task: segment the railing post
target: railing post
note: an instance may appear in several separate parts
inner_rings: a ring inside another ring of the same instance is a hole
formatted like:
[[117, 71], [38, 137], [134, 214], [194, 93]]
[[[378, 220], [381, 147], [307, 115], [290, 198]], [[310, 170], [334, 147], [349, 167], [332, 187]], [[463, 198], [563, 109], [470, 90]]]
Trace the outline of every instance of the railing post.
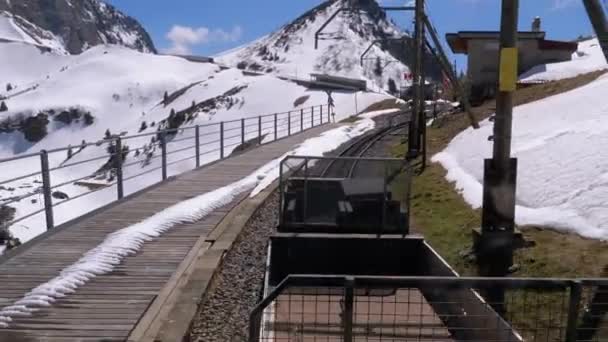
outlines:
[[196, 125], [195, 128], [195, 143], [196, 163], [196, 167], [199, 168], [200, 166], [200, 129], [199, 125]]
[[311, 107], [311, 128], [315, 127], [314, 126], [314, 107]]
[[276, 141], [278, 137], [278, 114], [275, 113], [274, 116], [274, 140]]
[[42, 188], [45, 209], [46, 225], [48, 231], [54, 228], [53, 204], [52, 201], [51, 186], [49, 166], [48, 155], [47, 151], [43, 150], [40, 152], [41, 162]]
[[220, 122], [220, 159], [224, 159], [224, 121]]
[[328, 104], [327, 106], [327, 113], [328, 121], [326, 122], [331, 123], [331, 108]]
[[259, 342], [261, 326], [262, 317], [263, 315], [263, 311], [259, 313], [256, 312], [252, 313], [250, 317], [249, 334], [248, 342]]
[[288, 114], [288, 136], [291, 136], [291, 111], [289, 111]]
[[343, 342], [353, 342], [353, 331], [354, 297], [354, 282], [355, 282], [353, 277], [346, 277], [345, 281], [344, 307], [342, 320], [343, 328]]
[[300, 132], [303, 132], [304, 130], [304, 109], [301, 109], [300, 114], [300, 128], [301, 128]]
[[284, 223], [284, 190], [283, 176], [284, 172], [284, 162], [286, 161], [285, 159], [280, 162], [279, 167], [279, 207], [278, 211], [279, 219], [278, 217], [279, 225], [281, 227]]
[[568, 319], [566, 337], [566, 342], [576, 342], [578, 338], [577, 333], [577, 329], [580, 307], [582, 296], [582, 284], [578, 281], [573, 281], [570, 286], [569, 306], [568, 311]]
[[166, 136], [166, 132], [162, 131], [160, 134], [161, 153], [162, 171], [162, 179], [163, 181], [167, 179], [167, 151]]
[[320, 123], [322, 126], [323, 122], [323, 107], [322, 105], [318, 106], [320, 107]]
[[262, 117], [260, 116], [258, 116], [258, 135], [259, 145], [263, 144], [262, 143]]
[[117, 196], [119, 200], [124, 197], [123, 176], [123, 170], [122, 166], [123, 164], [122, 145], [122, 141], [121, 137], [117, 137], [115, 141], [115, 164], [117, 184]]
[[245, 118], [241, 119], [241, 144], [244, 145], [245, 143]]

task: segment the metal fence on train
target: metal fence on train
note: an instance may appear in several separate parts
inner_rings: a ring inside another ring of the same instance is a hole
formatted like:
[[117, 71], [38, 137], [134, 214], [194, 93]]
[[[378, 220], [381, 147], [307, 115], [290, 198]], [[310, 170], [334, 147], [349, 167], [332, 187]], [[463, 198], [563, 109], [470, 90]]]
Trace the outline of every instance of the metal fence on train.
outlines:
[[[268, 292], [266, 297], [253, 311], [250, 318], [249, 342], [308, 341], [369, 341], [380, 342], [413, 341], [590, 341], [608, 341], [608, 279], [581, 279], [575, 280], [557, 279], [492, 278], [416, 277], [363, 277], [304, 275], [292, 275]], [[505, 288], [507, 294], [503, 303], [487, 303], [481, 295], [484, 290], [498, 286]], [[495, 307], [504, 307], [504, 313], [498, 314]]]
[[360, 231], [365, 232], [372, 231], [379, 234], [408, 234], [409, 228], [410, 190], [413, 170], [409, 163], [403, 159], [393, 158], [320, 157], [301, 156], [288, 156], [280, 163], [280, 181], [279, 226], [283, 227], [287, 225], [299, 232], [315, 231], [318, 226], [322, 232], [330, 232], [335, 225], [337, 231], [343, 232], [347, 231], [346, 226], [353, 228], [352, 232]]
[[[0, 209], [5, 209], [27, 199], [39, 204], [40, 209], [20, 214], [4, 222], [0, 221], [0, 226], [10, 227], [34, 216], [44, 213], [47, 231], [56, 227], [54, 208], [100, 191], [115, 188], [115, 200], [119, 200], [129, 193], [136, 192], [125, 190], [125, 185], [130, 181], [154, 172], [160, 173], [157, 181], [147, 186], [167, 180], [171, 175], [171, 166], [190, 161], [195, 161], [193, 167], [197, 168], [214, 161], [226, 158], [243, 150], [248, 146], [254, 146], [272, 142], [332, 121], [331, 110], [327, 105], [317, 105], [298, 110], [201, 125], [196, 125], [171, 129], [159, 129], [153, 132], [135, 135], [111, 135], [99, 141], [40, 151], [0, 160], [0, 188], [11, 189], [31, 188], [29, 192], [0, 199]], [[61, 194], [56, 193], [64, 187], [82, 183], [89, 190], [68, 198], [61, 198]], [[54, 179], [55, 172], [74, 169], [75, 177], [58, 181]], [[78, 154], [87, 149], [94, 149], [101, 152], [81, 160], [73, 161]], [[141, 172], [130, 172], [139, 165]], [[145, 140], [146, 144], [133, 146]], [[155, 160], [157, 165], [151, 165]], [[135, 152], [136, 158], [131, 157]]]

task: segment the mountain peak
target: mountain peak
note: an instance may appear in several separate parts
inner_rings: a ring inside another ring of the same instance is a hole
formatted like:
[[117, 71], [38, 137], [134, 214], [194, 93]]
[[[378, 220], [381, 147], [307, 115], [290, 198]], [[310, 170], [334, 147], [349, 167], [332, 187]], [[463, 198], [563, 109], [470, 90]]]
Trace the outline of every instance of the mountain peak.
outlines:
[[[410, 70], [403, 52], [407, 50], [406, 42], [408, 38], [387, 16], [375, 0], [331, 0], [322, 3], [276, 31], [250, 44], [219, 56], [218, 60], [226, 64], [253, 71], [273, 73], [305, 79], [311, 73], [324, 73], [368, 80], [370, 84], [385, 90], [391, 79], [399, 85], [406, 86], [403, 75]], [[340, 8], [348, 8], [336, 15], [320, 34], [317, 48], [315, 48], [315, 34]], [[402, 44], [398, 44], [398, 49], [385, 38], [403, 38]], [[362, 56], [369, 47], [370, 49], [362, 60]], [[378, 42], [371, 48], [372, 42]], [[402, 51], [397, 50], [402, 47]]]
[[26, 36], [24, 41], [51, 48], [56, 50], [58, 44], [65, 51], [72, 54], [78, 54], [92, 46], [103, 44], [114, 44], [121, 45], [144, 52], [157, 52], [150, 37], [143, 27], [134, 19], [122, 13], [109, 4], [96, 0], [51, 0], [0, 0], [0, 15], [11, 20], [17, 31]]

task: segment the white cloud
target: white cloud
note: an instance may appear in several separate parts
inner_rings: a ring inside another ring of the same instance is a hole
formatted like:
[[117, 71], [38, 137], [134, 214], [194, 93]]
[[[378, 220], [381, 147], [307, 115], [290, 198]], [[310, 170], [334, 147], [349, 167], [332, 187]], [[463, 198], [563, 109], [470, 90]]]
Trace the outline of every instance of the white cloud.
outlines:
[[206, 27], [200, 27], [196, 28], [178, 25], [174, 25], [167, 34], [166, 37], [171, 43], [170, 47], [163, 51], [167, 53], [178, 54], [187, 54], [191, 53], [194, 46], [206, 44], [214, 42], [233, 42], [237, 41], [241, 38], [243, 31], [240, 26], [236, 26], [228, 31], [221, 29], [210, 29]]
[[552, 9], [557, 10], [563, 9], [571, 6], [581, 2], [580, 0], [553, 0], [553, 4]]

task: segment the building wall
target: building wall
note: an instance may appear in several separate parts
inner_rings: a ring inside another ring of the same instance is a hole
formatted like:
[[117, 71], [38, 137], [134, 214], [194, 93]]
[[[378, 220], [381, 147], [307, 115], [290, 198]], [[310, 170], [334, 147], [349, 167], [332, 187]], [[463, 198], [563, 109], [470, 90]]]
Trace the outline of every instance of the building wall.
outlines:
[[[498, 79], [499, 59], [499, 43], [497, 40], [483, 39], [474, 40], [472, 39], [468, 41], [468, 76], [471, 88], [471, 95], [474, 96], [479, 92], [484, 92], [486, 96], [491, 96], [495, 91]], [[537, 40], [529, 39], [531, 40], [523, 40], [518, 43], [519, 53], [519, 60], [518, 73], [521, 74], [535, 66], [543, 64], [571, 60], [571, 52], [560, 50], [540, 50], [538, 44]]]

